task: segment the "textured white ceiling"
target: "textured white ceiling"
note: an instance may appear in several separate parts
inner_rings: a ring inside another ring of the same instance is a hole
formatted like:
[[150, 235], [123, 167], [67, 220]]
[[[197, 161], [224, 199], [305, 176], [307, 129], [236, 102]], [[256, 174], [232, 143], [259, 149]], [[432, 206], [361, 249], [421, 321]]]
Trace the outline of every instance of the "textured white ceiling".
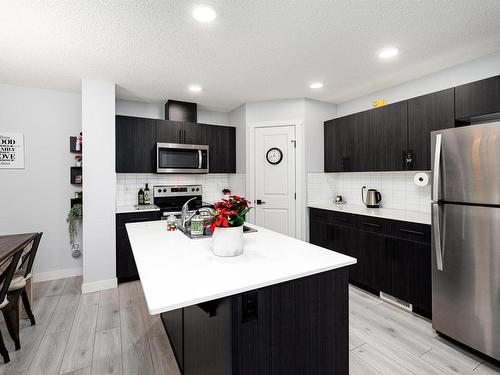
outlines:
[[[325, 1], [273, 0], [200, 0], [215, 6], [219, 16], [213, 24], [197, 24], [190, 15], [193, 1], [81, 0], [54, 1], [0, 0], [0, 82], [80, 92], [81, 77], [116, 81], [117, 96], [124, 99], [162, 102], [169, 98], [196, 101], [206, 108], [228, 110], [244, 102], [282, 98], [307, 97], [333, 102], [340, 102], [500, 50], [500, 0], [418, 0], [400, 1], [378, 0]], [[393, 61], [378, 61], [377, 50], [388, 45], [396, 45], [403, 53]], [[187, 86], [193, 82], [204, 86], [201, 94], [188, 93]], [[325, 81], [325, 87], [317, 91], [309, 90], [308, 83], [316, 80]]]

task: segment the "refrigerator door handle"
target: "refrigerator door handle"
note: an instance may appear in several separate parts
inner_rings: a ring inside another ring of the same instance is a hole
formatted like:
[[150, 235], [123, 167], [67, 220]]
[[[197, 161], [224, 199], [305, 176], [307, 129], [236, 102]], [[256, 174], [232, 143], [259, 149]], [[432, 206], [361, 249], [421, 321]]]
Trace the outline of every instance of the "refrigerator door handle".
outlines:
[[443, 271], [443, 251], [441, 243], [440, 213], [439, 212], [440, 208], [437, 203], [433, 203], [432, 206], [433, 223], [434, 239], [434, 244], [436, 256], [437, 270]]
[[441, 147], [442, 149], [442, 134], [436, 134], [435, 146], [434, 163], [433, 173], [432, 190], [432, 202], [438, 202], [439, 198], [440, 171]]

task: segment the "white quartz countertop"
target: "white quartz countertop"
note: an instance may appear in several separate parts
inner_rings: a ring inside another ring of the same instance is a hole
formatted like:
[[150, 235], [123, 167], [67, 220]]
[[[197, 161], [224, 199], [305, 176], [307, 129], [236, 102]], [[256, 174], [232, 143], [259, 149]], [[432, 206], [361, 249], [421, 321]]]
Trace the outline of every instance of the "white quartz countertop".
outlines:
[[403, 221], [425, 224], [431, 225], [431, 213], [420, 212], [383, 208], [368, 208], [364, 206], [348, 204], [322, 203], [309, 203], [308, 207], [348, 213], [382, 218]]
[[128, 234], [150, 314], [156, 314], [177, 309], [267, 286], [335, 269], [356, 263], [354, 258], [307, 243], [266, 229], [251, 225], [257, 232], [244, 234], [244, 251], [242, 255], [228, 258], [215, 256], [210, 250], [212, 239], [190, 239], [178, 230], [169, 233], [163, 220], [126, 224]]
[[121, 205], [116, 207], [116, 213], [121, 213], [140, 212], [145, 212], [156, 211], [160, 210], [158, 207], [145, 209], [144, 208], [138, 209], [133, 205]]

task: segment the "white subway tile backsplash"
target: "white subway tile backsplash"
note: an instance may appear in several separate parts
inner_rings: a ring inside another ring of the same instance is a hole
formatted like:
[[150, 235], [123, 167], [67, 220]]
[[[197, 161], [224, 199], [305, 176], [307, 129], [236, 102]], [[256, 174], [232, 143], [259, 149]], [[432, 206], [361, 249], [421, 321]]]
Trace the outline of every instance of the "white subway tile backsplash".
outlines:
[[234, 194], [245, 195], [245, 174], [219, 174], [197, 175], [181, 175], [135, 174], [128, 173], [124, 174], [116, 174], [116, 206], [127, 205], [133, 205], [137, 204], [137, 195], [140, 188], [144, 188], [147, 182], [151, 190], [154, 185], [199, 184], [203, 186], [203, 200], [211, 202], [216, 201], [220, 199], [224, 188], [231, 188]]
[[423, 187], [418, 187], [413, 183], [413, 179], [415, 172], [368, 172], [364, 173], [308, 173], [308, 201], [317, 203], [320, 202], [332, 202], [336, 195], [342, 195], [344, 200], [348, 203], [352, 204], [361, 205], [361, 190], [362, 186], [379, 190], [382, 195], [382, 207], [396, 209], [425, 212], [430, 212], [430, 205], [431, 189], [430, 185]]

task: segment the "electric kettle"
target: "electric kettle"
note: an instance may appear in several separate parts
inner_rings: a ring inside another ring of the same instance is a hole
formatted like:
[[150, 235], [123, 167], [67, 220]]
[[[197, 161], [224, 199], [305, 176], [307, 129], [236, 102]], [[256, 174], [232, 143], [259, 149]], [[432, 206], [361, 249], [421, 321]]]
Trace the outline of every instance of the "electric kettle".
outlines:
[[378, 208], [382, 199], [381, 193], [379, 192], [375, 189], [368, 189], [366, 195], [366, 202], [364, 196], [364, 191], [366, 188], [366, 186], [363, 186], [361, 192], [362, 198], [362, 202], [369, 208]]

